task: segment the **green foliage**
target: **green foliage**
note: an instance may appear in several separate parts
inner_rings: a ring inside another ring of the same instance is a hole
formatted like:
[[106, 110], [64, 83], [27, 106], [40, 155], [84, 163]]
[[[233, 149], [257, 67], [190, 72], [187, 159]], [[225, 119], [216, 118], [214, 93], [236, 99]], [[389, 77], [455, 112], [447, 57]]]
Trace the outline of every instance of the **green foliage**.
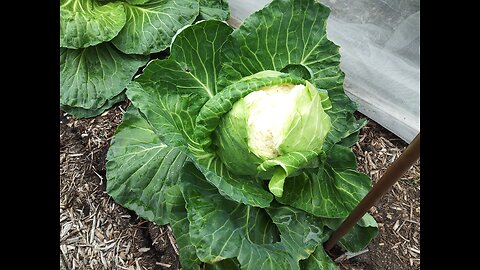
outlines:
[[229, 15], [228, 3], [224, 1], [204, 0], [128, 0], [124, 1], [116, 0], [109, 1], [95, 0], [60, 0], [60, 105], [63, 110], [78, 118], [93, 117], [100, 114], [115, 104], [124, 100], [126, 96], [120, 94], [138, 71], [150, 59], [148, 55], [169, 49], [173, 38], [179, 30], [191, 24], [198, 18], [202, 18], [226, 20]]
[[[339, 48], [326, 37], [326, 21], [330, 9], [312, 0], [275, 0], [266, 7], [248, 17], [240, 27], [234, 30], [220, 20], [202, 21], [182, 29], [173, 39], [170, 56], [166, 59], [151, 61], [133, 82], [128, 83], [126, 94], [132, 102], [112, 141], [107, 158], [107, 192], [118, 203], [136, 212], [139, 216], [159, 224], [170, 223], [176, 237], [183, 269], [283, 269], [336, 269], [335, 264], [321, 246], [371, 188], [371, 178], [359, 172], [351, 147], [358, 139], [358, 132], [365, 123], [352, 116], [357, 107], [343, 92], [344, 75], [339, 66]], [[277, 157], [256, 156], [249, 142], [249, 94], [266, 88], [287, 85], [304, 85], [303, 91], [291, 101], [295, 109], [282, 124], [283, 144]], [[363, 249], [378, 232], [377, 223], [367, 214], [340, 242], [341, 247], [351, 252]], [[202, 7], [207, 1], [200, 1], [200, 16], [210, 16]]]

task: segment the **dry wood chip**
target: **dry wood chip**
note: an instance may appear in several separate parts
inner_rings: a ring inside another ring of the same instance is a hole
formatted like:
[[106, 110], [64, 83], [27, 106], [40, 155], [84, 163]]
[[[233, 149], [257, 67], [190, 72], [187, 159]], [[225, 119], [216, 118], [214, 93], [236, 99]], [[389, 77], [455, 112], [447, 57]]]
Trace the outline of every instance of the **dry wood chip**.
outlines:
[[156, 262], [156, 265], [158, 265], [169, 268], [170, 267], [172, 266], [169, 264], [164, 263], [160, 262]]
[[170, 226], [168, 226], [169, 230], [167, 234], [168, 237], [171, 245], [177, 255], [179, 255], [178, 249], [176, 243], [175, 239], [173, 237], [172, 232]]
[[417, 249], [412, 247], [407, 247], [408, 249], [416, 253], [420, 254], [420, 250]]
[[142, 270], [139, 264], [139, 262], [140, 258], [136, 258], [138, 259], [135, 259], [136, 270]]
[[396, 231], [399, 226], [399, 220], [397, 220], [394, 225], [392, 229], [395, 231]]

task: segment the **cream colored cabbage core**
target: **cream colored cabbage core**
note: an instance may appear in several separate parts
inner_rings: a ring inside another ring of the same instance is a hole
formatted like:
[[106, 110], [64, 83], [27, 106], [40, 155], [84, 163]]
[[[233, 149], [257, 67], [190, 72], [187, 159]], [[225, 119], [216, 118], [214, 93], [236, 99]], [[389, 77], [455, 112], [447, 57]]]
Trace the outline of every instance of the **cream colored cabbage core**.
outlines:
[[295, 111], [295, 101], [297, 96], [305, 91], [305, 85], [297, 85], [288, 84], [284, 85], [279, 85], [264, 87], [245, 96], [244, 100], [249, 110], [248, 125], [248, 145], [251, 151], [256, 155], [265, 159], [270, 159], [279, 156], [279, 147], [283, 140], [284, 134], [283, 130], [290, 124]]

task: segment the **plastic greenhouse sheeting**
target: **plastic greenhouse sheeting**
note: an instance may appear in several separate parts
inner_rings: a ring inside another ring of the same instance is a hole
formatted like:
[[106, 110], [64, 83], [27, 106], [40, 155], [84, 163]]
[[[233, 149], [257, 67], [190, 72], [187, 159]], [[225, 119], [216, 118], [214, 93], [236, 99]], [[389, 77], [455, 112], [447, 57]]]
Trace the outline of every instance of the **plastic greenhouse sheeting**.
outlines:
[[[341, 68], [345, 73], [345, 91], [350, 97], [359, 104], [359, 111], [388, 129], [407, 142], [411, 142], [420, 129], [420, 67], [420, 0], [321, 0], [320, 2], [330, 7], [332, 11], [327, 23], [327, 37], [341, 47], [340, 51], [342, 58]], [[249, 15], [265, 6], [270, 0], [230, 0], [232, 18], [242, 21]]]

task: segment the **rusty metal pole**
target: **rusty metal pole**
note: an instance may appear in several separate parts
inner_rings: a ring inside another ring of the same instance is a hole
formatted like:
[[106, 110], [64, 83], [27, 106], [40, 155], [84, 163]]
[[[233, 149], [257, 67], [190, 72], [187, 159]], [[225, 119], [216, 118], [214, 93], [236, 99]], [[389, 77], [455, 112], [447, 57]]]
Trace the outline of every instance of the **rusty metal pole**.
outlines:
[[324, 247], [327, 252], [337, 243], [339, 239], [345, 235], [363, 216], [402, 176], [419, 158], [420, 154], [420, 132], [414, 139], [401, 155], [400, 155], [386, 171], [377, 183], [343, 222], [337, 230], [333, 232], [329, 239], [325, 244]]

